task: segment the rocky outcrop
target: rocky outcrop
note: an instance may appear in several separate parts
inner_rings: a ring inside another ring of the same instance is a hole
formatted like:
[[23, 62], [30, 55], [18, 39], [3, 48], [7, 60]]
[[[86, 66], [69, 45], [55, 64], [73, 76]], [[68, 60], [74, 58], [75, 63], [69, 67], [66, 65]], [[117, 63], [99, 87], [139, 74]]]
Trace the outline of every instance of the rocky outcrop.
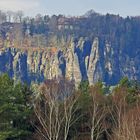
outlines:
[[95, 38], [92, 45], [91, 52], [90, 56], [88, 57], [89, 59], [89, 65], [87, 69], [88, 76], [89, 80], [89, 83], [93, 83], [97, 78], [97, 81], [100, 75], [95, 73], [97, 72], [96, 69], [97, 69], [100, 57], [99, 50], [99, 42], [98, 38]]
[[78, 39], [71, 38], [67, 41], [60, 42], [59, 46], [54, 46], [50, 48], [48, 47], [44, 49], [40, 49], [16, 48], [4, 48], [0, 50], [0, 74], [7, 72], [9, 76], [14, 78], [16, 81], [20, 80], [28, 83], [35, 82], [41, 82], [47, 79], [57, 78], [60, 77], [64, 77], [74, 81], [79, 84], [81, 80], [88, 80], [90, 84], [92, 84], [100, 80], [101, 80], [107, 84], [112, 85], [117, 83], [122, 77], [126, 76], [131, 79], [140, 80], [140, 55], [138, 50], [135, 57], [131, 57], [128, 53], [124, 53], [119, 46], [115, 46], [111, 41], [107, 40], [102, 40], [96, 36], [92, 41], [87, 38], [82, 38], [82, 37]]

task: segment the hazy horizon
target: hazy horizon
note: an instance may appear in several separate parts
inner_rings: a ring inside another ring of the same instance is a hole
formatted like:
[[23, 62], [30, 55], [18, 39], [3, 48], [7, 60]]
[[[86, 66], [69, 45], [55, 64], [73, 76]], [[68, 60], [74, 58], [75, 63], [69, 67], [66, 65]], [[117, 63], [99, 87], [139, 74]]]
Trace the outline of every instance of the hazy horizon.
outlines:
[[104, 14], [108, 13], [113, 14], [119, 14], [119, 15], [124, 17], [129, 16], [136, 16], [140, 15], [140, 1], [136, 0], [122, 0], [124, 1], [119, 0], [115, 1], [110, 0], [106, 0], [104, 3], [102, 0], [73, 0], [69, 1], [63, 0], [56, 1], [56, 0], [15, 0], [0, 0], [0, 9], [6, 11], [10, 10], [14, 11], [21, 10], [25, 13], [25, 16], [34, 16], [39, 13], [43, 15], [47, 14], [50, 15], [57, 14], [55, 15], [61, 14], [66, 15], [77, 16], [82, 15], [88, 11], [88, 10], [92, 9], [99, 13]]

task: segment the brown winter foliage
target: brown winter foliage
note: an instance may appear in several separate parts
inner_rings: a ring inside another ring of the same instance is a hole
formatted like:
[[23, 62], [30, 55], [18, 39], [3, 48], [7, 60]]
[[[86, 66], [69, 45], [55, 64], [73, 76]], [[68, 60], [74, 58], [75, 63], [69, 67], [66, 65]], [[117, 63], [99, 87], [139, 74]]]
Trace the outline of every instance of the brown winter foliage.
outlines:
[[[74, 84], [68, 80], [60, 79], [58, 80], [51, 80], [47, 81], [39, 87], [39, 95], [34, 102], [34, 110], [37, 120], [34, 126], [37, 132], [36, 137], [40, 140], [139, 140], [140, 138], [140, 111], [139, 92], [135, 91], [132, 94], [128, 87], [119, 85], [108, 95], [104, 94], [103, 88], [100, 84], [96, 84], [87, 88], [88, 89], [87, 93], [82, 93], [82, 89], [75, 89]], [[137, 92], [137, 94], [134, 93]]]

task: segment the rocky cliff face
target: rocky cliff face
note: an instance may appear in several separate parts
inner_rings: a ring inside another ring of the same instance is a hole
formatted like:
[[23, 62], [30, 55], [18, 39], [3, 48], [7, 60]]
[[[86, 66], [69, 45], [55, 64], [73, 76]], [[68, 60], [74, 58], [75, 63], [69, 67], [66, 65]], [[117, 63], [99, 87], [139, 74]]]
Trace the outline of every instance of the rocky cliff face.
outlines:
[[41, 82], [46, 79], [50, 79], [59, 77], [65, 77], [78, 83], [82, 80], [89, 80], [90, 85], [91, 84], [100, 80], [110, 85], [116, 84], [122, 77], [126, 76], [131, 79], [140, 80], [140, 55], [138, 50], [136, 51], [137, 53], [134, 57], [130, 57], [128, 53], [123, 53], [122, 49], [118, 47], [113, 46], [112, 42], [108, 40], [102, 40], [96, 37], [92, 41], [85, 38], [80, 38], [75, 41], [72, 37], [69, 42], [63, 42], [63, 47], [61, 42], [59, 47], [55, 46], [51, 48], [42, 49], [14, 48], [4, 48], [0, 50], [0, 73], [4, 73], [6, 72], [12, 77], [16, 80], [20, 80], [28, 83], [35, 82]]

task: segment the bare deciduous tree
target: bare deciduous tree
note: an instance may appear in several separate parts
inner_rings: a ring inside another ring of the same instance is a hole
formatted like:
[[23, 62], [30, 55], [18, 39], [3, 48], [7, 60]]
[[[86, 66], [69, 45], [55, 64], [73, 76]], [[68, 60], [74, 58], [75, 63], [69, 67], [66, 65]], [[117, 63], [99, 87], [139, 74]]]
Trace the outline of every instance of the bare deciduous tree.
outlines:
[[112, 120], [112, 126], [113, 128], [112, 133], [114, 134], [110, 135], [110, 137], [111, 140], [138, 140], [140, 136], [139, 134], [140, 128], [140, 117], [139, 119], [140, 112], [140, 108], [138, 104], [136, 102], [133, 106], [129, 107], [131, 106], [127, 103], [127, 98], [128, 92], [126, 88], [121, 88], [123, 87], [119, 88], [115, 91], [113, 96], [112, 97], [112, 106], [110, 106], [110, 112]]
[[64, 140], [67, 140], [69, 132], [70, 129], [73, 124], [77, 122], [76, 121], [80, 119], [81, 117], [81, 115], [78, 116], [77, 114], [77, 110], [78, 111], [80, 107], [78, 103], [78, 98], [79, 100], [80, 95], [77, 91], [77, 94], [74, 90], [73, 85], [69, 84], [66, 80], [65, 83], [66, 84], [64, 84], [61, 92], [63, 96], [63, 100], [64, 116]]
[[11, 11], [7, 11], [7, 18], [8, 22], [11, 22], [12, 20], [13, 12]]
[[6, 14], [4, 12], [0, 11], [0, 24], [4, 22], [6, 22]]
[[19, 23], [20, 22], [21, 23], [22, 22], [22, 18], [24, 14], [23, 15], [23, 11], [18, 11], [13, 13], [13, 18], [14, 22]]
[[23, 11], [17, 11], [17, 15], [20, 23], [22, 22], [22, 19], [24, 15]]
[[51, 86], [43, 85], [40, 88], [41, 99], [37, 99], [34, 105], [34, 109], [36, 116], [37, 117], [39, 122], [41, 126], [41, 128], [40, 129], [37, 125], [36, 127], [39, 133], [40, 134], [47, 140], [58, 140], [58, 139], [60, 135], [60, 128], [62, 124], [63, 120], [63, 116], [61, 108], [61, 104], [59, 104], [58, 97], [58, 88], [57, 84], [53, 82], [53, 84], [51, 81]]
[[92, 86], [90, 90], [91, 100], [91, 105], [89, 110], [90, 114], [90, 131], [91, 129], [90, 134], [91, 140], [98, 140], [102, 135], [105, 130], [104, 123], [105, 118], [106, 114], [105, 100], [103, 95], [102, 94], [100, 90], [101, 90], [99, 86], [97, 85], [93, 86]]
[[78, 106], [76, 106], [76, 102], [77, 102], [79, 96], [78, 94], [74, 94], [74, 87], [69, 82], [63, 81], [52, 80], [48, 82], [47, 82], [40, 87], [40, 96], [35, 100], [34, 105], [34, 110], [37, 118], [40, 125], [35, 125], [36, 128], [40, 135], [41, 135], [47, 140], [60, 140], [62, 139], [67, 140], [70, 128], [74, 123], [78, 120], [79, 116], [77, 118], [76, 113], [77, 109], [78, 111]]

